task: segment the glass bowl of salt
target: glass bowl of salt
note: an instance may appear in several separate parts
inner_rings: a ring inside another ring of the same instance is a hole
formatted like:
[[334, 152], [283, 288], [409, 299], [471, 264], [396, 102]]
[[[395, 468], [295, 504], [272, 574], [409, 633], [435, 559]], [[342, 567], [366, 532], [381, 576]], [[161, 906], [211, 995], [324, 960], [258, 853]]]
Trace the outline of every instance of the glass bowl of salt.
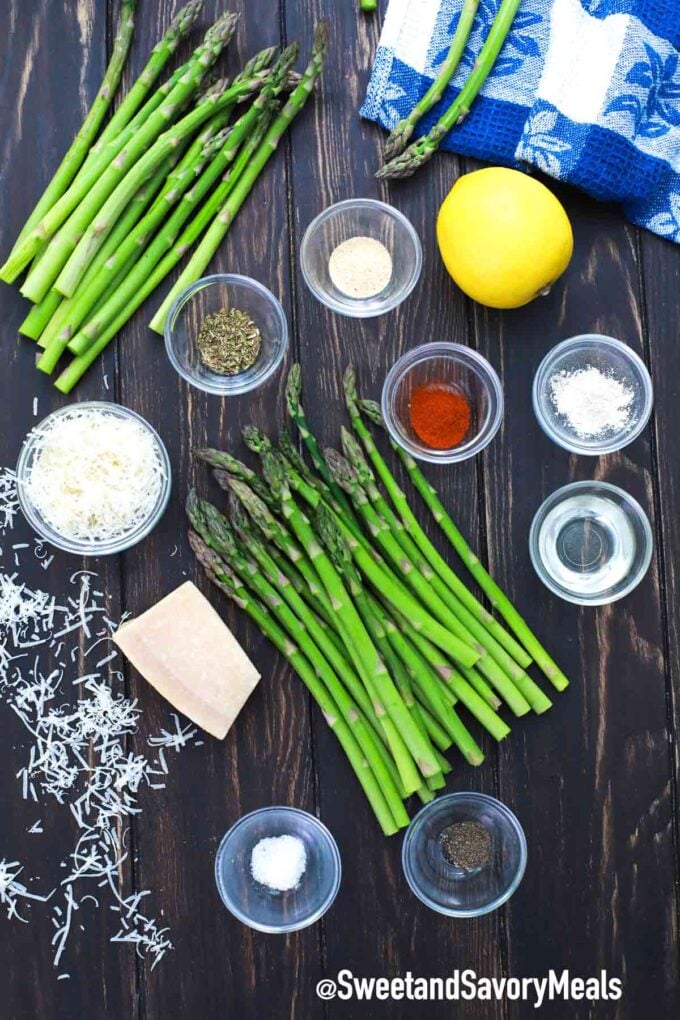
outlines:
[[301, 271], [306, 284], [317, 299], [332, 310], [342, 315], [359, 318], [375, 317], [391, 311], [404, 301], [415, 287], [422, 269], [422, 249], [419, 237], [411, 223], [399, 210], [381, 201], [365, 198], [342, 201], [324, 210], [310, 223], [302, 239], [300, 254]]
[[286, 933], [308, 927], [320, 919], [333, 903], [339, 889], [341, 878], [341, 864], [339, 850], [331, 833], [317, 818], [300, 809], [284, 806], [273, 806], [254, 811], [242, 817], [225, 835], [218, 849], [215, 862], [215, 873], [218, 890], [225, 905], [236, 918], [253, 929], [268, 933]]
[[596, 456], [620, 450], [638, 437], [648, 423], [653, 404], [653, 388], [649, 373], [643, 361], [629, 346], [614, 338], [597, 334], [584, 334], [567, 339], [550, 350], [541, 363], [534, 378], [532, 398], [536, 417], [545, 434], [563, 448], [573, 453]]

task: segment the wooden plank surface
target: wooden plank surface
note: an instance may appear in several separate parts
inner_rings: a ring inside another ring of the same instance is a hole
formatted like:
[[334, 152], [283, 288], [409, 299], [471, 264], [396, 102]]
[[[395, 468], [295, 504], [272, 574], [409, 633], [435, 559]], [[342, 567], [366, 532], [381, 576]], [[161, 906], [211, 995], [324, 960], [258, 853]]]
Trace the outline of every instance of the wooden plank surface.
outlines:
[[[207, 442], [243, 453], [238, 432], [251, 419], [274, 433], [282, 420], [284, 371], [252, 397], [221, 401], [184, 386], [169, 366], [160, 339], [145, 328], [158, 300], [147, 302], [76, 395], [118, 400], [145, 415], [161, 432], [173, 462], [173, 498], [164, 520], [142, 547], [99, 565], [113, 614], [141, 611], [186, 578], [196, 579], [248, 648], [264, 678], [227, 741], [188, 749], [172, 765], [165, 792], [142, 792], [143, 814], [131, 824], [135, 866], [125, 878], [133, 889], [150, 889], [177, 946], [155, 970], [135, 960], [132, 947], [110, 945], [111, 921], [94, 910], [70, 951], [70, 981], [55, 982], [47, 923], [1, 922], [0, 959], [8, 988], [1, 1014], [11, 1020], [89, 1017], [164, 1020], [175, 1016], [289, 1018], [525, 1017], [528, 1007], [513, 1003], [320, 1003], [315, 982], [348, 967], [358, 976], [439, 975], [468, 967], [487, 977], [544, 975], [550, 967], [587, 977], [604, 967], [625, 981], [620, 1005], [551, 1004], [549, 1016], [639, 1018], [651, 1002], [661, 1020], [678, 1015], [677, 934], [677, 670], [679, 633], [675, 608], [679, 442], [673, 416], [677, 401], [678, 249], [625, 226], [620, 215], [566, 188], [559, 191], [575, 227], [576, 254], [568, 272], [549, 297], [515, 313], [497, 314], [473, 306], [452, 286], [439, 261], [434, 240], [435, 211], [461, 168], [454, 157], [441, 157], [413, 181], [386, 187], [373, 181], [382, 134], [356, 116], [377, 39], [378, 22], [330, 0], [240, 1], [241, 25], [225, 64], [231, 68], [259, 47], [299, 38], [307, 54], [314, 21], [324, 13], [331, 25], [331, 50], [320, 92], [281, 146], [214, 262], [214, 269], [253, 275], [281, 298], [292, 328], [288, 362], [301, 360], [309, 419], [324, 441], [336, 445], [343, 419], [340, 379], [346, 363], [355, 362], [363, 391], [375, 398], [389, 365], [406, 349], [426, 340], [453, 339], [478, 347], [501, 373], [506, 397], [505, 428], [485, 454], [474, 462], [430, 474], [461, 527], [487, 556], [494, 572], [573, 680], [549, 714], [518, 721], [502, 746], [485, 745], [488, 760], [477, 770], [456, 761], [448, 789], [480, 789], [498, 796], [516, 811], [527, 832], [530, 858], [525, 880], [508, 907], [473, 922], [451, 921], [430, 912], [410, 894], [400, 868], [400, 838], [383, 839], [343, 757], [301, 684], [253, 627], [199, 576], [184, 538], [183, 500], [190, 485], [217, 496], [207, 471], [191, 462], [190, 448]], [[8, 29], [0, 44], [2, 214], [0, 244], [5, 252], [96, 89], [110, 44], [114, 5], [76, 0], [27, 4], [9, 0]], [[259, 935], [241, 926], [221, 907], [212, 876], [214, 852], [225, 829], [248, 809], [285, 802], [317, 812], [339, 841], [344, 881], [336, 904], [319, 926], [284, 938]], [[572, 478], [605, 477], [635, 494], [653, 519], [658, 550], [646, 580], [626, 601], [595, 611], [570, 606], [549, 595], [531, 570], [526, 540], [532, 515], [545, 495]], [[651, 431], [621, 454], [598, 460], [570, 457], [543, 437], [530, 410], [531, 377], [545, 351], [561, 338], [592, 329], [621, 337], [650, 361], [658, 405]], [[421, 284], [403, 307], [383, 319], [359, 321], [332, 316], [310, 296], [301, 278], [297, 251], [306, 225], [329, 203], [355, 195], [383, 197], [408, 215], [423, 240], [425, 259]], [[15, 288], [0, 291], [6, 362], [0, 381], [0, 464], [12, 464], [37, 402], [40, 416], [64, 402], [34, 370], [30, 341], [14, 341], [24, 308]], [[21, 762], [21, 732], [0, 704], [6, 737], [0, 746], [1, 857], [20, 858], [34, 874], [69, 835], [62, 811], [41, 809], [47, 836], [27, 835], [34, 813], [21, 801], [15, 773]], [[137, 34], [127, 82], [177, 7], [173, 0], [140, 0]], [[144, 726], [131, 748], [142, 752], [146, 734], [167, 724], [167, 706], [129, 669], [126, 687], [144, 709]], [[61, 555], [49, 572], [52, 591], [63, 587], [80, 562]], [[217, 0], [205, 0], [205, 24], [224, 6]], [[36, 561], [25, 580], [38, 585], [42, 572]]]
[[[0, 219], [0, 247], [5, 254], [63, 153], [64, 140], [73, 137], [98, 88], [107, 59], [107, 13], [105, 5], [66, 2], [29, 4], [13, 0], [6, 6], [0, 61], [0, 117], [5, 128], [0, 145], [0, 173], [2, 181], [2, 215]], [[8, 979], [0, 1012], [10, 1020], [44, 1017], [66, 1019], [77, 1016], [136, 1017], [136, 964], [129, 947], [108, 942], [115, 931], [110, 911], [82, 908], [87, 935], [75, 938], [58, 971], [53, 968], [52, 927], [47, 911], [35, 911], [35, 920], [27, 925], [8, 920], [0, 941], [0, 970]], [[68, 809], [47, 798], [40, 805], [22, 800], [21, 785], [15, 774], [26, 762], [26, 734], [6, 704], [2, 703], [0, 856], [25, 864], [25, 877], [35, 877], [29, 888], [47, 892], [61, 881], [59, 863], [73, 847], [76, 829]], [[16, 329], [29, 308], [16, 289], [3, 286], [0, 301], [5, 359], [0, 384], [2, 466], [13, 466], [25, 434], [40, 418], [69, 401], [58, 395], [47, 378], [34, 370], [35, 351], [32, 342], [17, 337]], [[34, 556], [21, 555], [20, 576], [28, 587], [45, 588], [55, 594], [71, 593], [68, 579], [76, 571], [93, 565], [75, 557], [57, 555], [46, 573]], [[96, 567], [113, 619], [120, 616], [120, 563], [101, 560]], [[104, 374], [114, 377], [113, 354], [108, 354], [79, 391], [79, 399], [105, 399]], [[15, 566], [8, 543], [32, 542], [31, 529], [20, 519], [3, 551], [0, 569], [12, 573]], [[44, 835], [26, 833], [38, 818], [42, 820]], [[126, 892], [132, 889], [129, 861], [124, 876]], [[58, 972], [70, 973], [70, 979], [57, 982]]]

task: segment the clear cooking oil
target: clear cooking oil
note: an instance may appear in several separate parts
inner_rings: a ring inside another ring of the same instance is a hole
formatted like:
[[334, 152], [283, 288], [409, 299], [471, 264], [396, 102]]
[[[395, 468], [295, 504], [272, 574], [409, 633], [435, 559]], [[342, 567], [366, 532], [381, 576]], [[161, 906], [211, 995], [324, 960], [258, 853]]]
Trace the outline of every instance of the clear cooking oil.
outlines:
[[576, 595], [593, 596], [617, 587], [630, 572], [636, 555], [636, 535], [630, 520], [624, 509], [607, 497], [590, 493], [570, 496], [550, 510], [542, 523], [538, 537], [539, 554], [547, 571], [562, 588]]

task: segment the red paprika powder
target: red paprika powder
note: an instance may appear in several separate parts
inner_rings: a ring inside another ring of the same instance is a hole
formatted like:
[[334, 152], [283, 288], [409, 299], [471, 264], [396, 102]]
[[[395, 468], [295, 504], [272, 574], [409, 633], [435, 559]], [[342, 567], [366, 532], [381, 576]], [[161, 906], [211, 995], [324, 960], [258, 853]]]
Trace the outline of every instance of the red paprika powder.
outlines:
[[417, 388], [412, 392], [409, 411], [411, 426], [418, 437], [424, 444], [434, 449], [450, 449], [458, 445], [465, 437], [469, 430], [471, 418], [471, 408], [469, 402], [461, 393], [442, 384], [429, 384]]

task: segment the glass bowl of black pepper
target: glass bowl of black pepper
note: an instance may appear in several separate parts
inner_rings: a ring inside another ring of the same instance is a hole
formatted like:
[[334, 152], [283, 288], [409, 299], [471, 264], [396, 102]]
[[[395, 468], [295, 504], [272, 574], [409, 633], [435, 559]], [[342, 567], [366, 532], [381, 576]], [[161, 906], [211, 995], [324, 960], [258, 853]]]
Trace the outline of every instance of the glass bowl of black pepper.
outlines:
[[239, 395], [253, 390], [264, 384], [280, 366], [288, 345], [288, 327], [286, 317], [280, 302], [268, 289], [256, 280], [238, 274], [216, 274], [199, 280], [184, 290], [170, 309], [165, 326], [165, 346], [170, 361], [181, 377], [200, 390], [220, 396]]
[[525, 835], [517, 818], [504, 804], [489, 795], [472, 792], [458, 792], [437, 798], [422, 808], [412, 821], [405, 835], [402, 851], [402, 864], [407, 881], [415, 895], [432, 910], [453, 917], [475, 917], [495, 910], [512, 896], [522, 879], [527, 862], [527, 847]]

